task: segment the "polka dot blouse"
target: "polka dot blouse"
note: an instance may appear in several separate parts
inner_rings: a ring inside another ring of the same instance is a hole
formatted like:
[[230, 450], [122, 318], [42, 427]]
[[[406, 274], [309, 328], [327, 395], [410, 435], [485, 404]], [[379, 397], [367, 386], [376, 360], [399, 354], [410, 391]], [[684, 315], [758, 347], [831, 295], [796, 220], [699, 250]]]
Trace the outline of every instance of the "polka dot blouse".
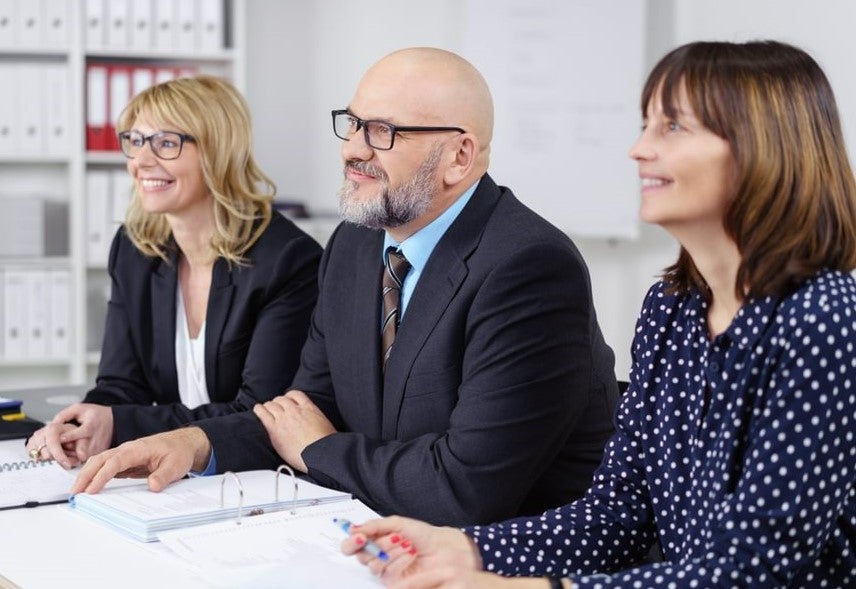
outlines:
[[[630, 386], [616, 413], [616, 432], [608, 444], [591, 488], [584, 498], [541, 515], [466, 529], [480, 549], [486, 570], [506, 575], [570, 576], [579, 587], [757, 587], [856, 588], [856, 326], [856, 280], [848, 274], [830, 271], [820, 273], [790, 296], [747, 301], [726, 331], [713, 339], [707, 337], [706, 304], [698, 293], [670, 296], [659, 282], [648, 293], [635, 331]], [[665, 562], [642, 565], [642, 558], [656, 539], [660, 544]]]

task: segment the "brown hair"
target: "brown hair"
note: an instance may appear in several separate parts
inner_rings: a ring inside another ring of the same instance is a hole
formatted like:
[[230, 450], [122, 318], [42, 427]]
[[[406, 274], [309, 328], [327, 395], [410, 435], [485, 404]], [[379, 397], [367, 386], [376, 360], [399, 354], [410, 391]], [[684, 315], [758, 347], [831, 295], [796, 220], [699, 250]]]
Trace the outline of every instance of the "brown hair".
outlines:
[[[244, 263], [243, 255], [259, 237], [270, 222], [275, 185], [256, 163], [252, 151], [251, 123], [248, 106], [238, 91], [228, 82], [212, 75], [172, 80], [146, 89], [134, 97], [119, 117], [117, 128], [121, 131], [129, 130], [139, 115], [149, 117], [153, 123], [191, 135], [197, 147], [204, 180], [214, 198], [215, 230], [210, 244], [214, 251], [231, 263]], [[149, 214], [142, 208], [139, 197], [135, 194], [127, 213], [125, 224], [126, 233], [138, 249], [146, 255], [169, 259], [166, 252], [171, 240], [171, 230], [163, 214]]]
[[[703, 125], [728, 142], [736, 163], [736, 192], [723, 217], [724, 228], [737, 245], [741, 256], [736, 283], [738, 299], [788, 294], [822, 268], [850, 271], [856, 266], [856, 184], [848, 158], [832, 88], [818, 64], [803, 50], [777, 41], [757, 41], [744, 43], [697, 42], [684, 45], [668, 53], [653, 69], [644, 87], [641, 102], [643, 117], [651, 100], [660, 98], [665, 114], [676, 117], [678, 94], [683, 86], [691, 107]], [[687, 252], [682, 247], [678, 260], [663, 273], [673, 292], [697, 288], [708, 296], [708, 288]]]

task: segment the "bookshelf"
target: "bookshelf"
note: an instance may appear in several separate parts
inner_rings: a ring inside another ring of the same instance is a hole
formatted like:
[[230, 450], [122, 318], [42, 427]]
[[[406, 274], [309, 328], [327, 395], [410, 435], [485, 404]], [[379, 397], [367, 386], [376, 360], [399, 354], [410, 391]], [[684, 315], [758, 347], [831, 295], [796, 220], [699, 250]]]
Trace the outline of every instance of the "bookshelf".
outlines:
[[[18, 112], [15, 120], [0, 119], [0, 343], [0, 391], [23, 387], [94, 383], [110, 285], [106, 270], [106, 250], [102, 259], [94, 259], [89, 249], [92, 205], [86, 178], [94, 172], [106, 172], [119, 179], [126, 162], [120, 152], [87, 150], [87, 75], [88, 66], [96, 63], [126, 67], [172, 68], [179, 75], [196, 72], [228, 77], [242, 92], [245, 88], [245, 0], [197, 0], [189, 3], [170, 0], [0, 0], [0, 75], [17, 77], [18, 93], [0, 92], [0, 112]], [[33, 210], [33, 199], [60, 211], [62, 222], [58, 232], [55, 220], [42, 226], [44, 244], [30, 242], [32, 227], [23, 213]], [[32, 142], [26, 120], [28, 114], [39, 120], [41, 139]], [[55, 252], [57, 234], [66, 246]], [[29, 232], [18, 240], [16, 230]]]

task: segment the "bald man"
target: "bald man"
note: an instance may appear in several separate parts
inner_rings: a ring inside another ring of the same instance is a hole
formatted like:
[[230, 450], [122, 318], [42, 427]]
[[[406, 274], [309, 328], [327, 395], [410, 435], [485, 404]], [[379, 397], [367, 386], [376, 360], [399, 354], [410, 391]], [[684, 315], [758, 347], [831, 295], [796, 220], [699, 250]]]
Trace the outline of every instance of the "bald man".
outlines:
[[[568, 237], [520, 203], [508, 188], [497, 186], [487, 172], [493, 123], [492, 98], [484, 79], [470, 63], [449, 51], [415, 47], [389, 54], [367, 71], [347, 108], [333, 111], [334, 133], [340, 138], [345, 178], [340, 194], [341, 223], [329, 241], [319, 269], [319, 297], [292, 391], [243, 414], [197, 422], [195, 426], [131, 442], [89, 459], [72, 490], [96, 492], [116, 473], [148, 475], [150, 488], [158, 490], [192, 470], [210, 472], [276, 467], [284, 461], [325, 486], [346, 490], [380, 512], [404, 514], [439, 524], [468, 525], [538, 512], [568, 502], [584, 493], [610, 434], [617, 395], [613, 354], [602, 338], [593, 307], [588, 269]], [[408, 263], [395, 271], [401, 285], [397, 312], [382, 311], [382, 275], [389, 250], [402, 254]], [[390, 321], [398, 326], [392, 346], [381, 335]]]

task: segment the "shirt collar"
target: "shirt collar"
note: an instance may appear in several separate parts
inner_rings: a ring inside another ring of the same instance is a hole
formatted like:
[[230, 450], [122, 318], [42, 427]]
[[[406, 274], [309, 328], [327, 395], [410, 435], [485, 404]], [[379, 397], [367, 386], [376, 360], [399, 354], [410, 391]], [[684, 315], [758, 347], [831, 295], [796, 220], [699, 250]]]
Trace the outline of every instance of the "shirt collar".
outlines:
[[380, 253], [382, 258], [387, 248], [391, 246], [400, 249], [411, 265], [412, 269], [417, 275], [421, 273], [436, 245], [469, 201], [477, 188], [478, 180], [436, 219], [429, 224], [410, 236], [399, 244], [385, 231], [383, 247]]

